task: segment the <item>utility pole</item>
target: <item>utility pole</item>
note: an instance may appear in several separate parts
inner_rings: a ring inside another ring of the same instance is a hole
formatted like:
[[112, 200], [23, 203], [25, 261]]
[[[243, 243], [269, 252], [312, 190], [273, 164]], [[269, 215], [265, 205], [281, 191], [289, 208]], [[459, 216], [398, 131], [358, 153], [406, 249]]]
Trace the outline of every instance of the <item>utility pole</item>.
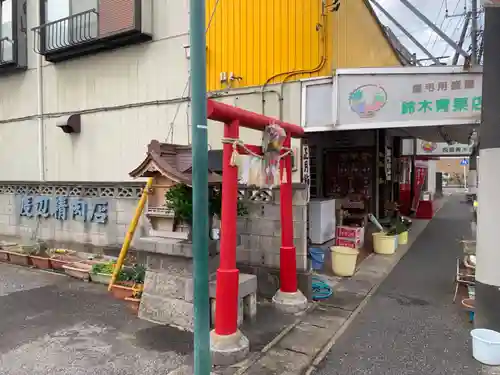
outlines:
[[480, 181], [478, 188], [477, 248], [476, 253], [476, 312], [474, 321], [477, 328], [486, 328], [500, 332], [500, 273], [497, 268], [500, 261], [500, 252], [498, 252], [498, 220], [500, 209], [500, 198], [498, 194], [500, 179], [497, 168], [500, 157], [500, 128], [497, 121], [500, 116], [500, 109], [498, 105], [498, 98], [500, 94], [500, 51], [498, 47], [498, 35], [500, 35], [500, 9], [498, 1], [489, 1], [490, 6], [496, 3], [496, 7], [485, 6], [484, 51], [482, 91], [482, 122], [480, 126]]
[[471, 5], [471, 65], [478, 65], [478, 21], [477, 23], [478, 17], [478, 0], [471, 0], [472, 4]]
[[484, 48], [484, 37], [481, 37], [481, 42], [479, 47], [478, 56], [478, 64], [480, 65], [482, 63]]
[[[470, 20], [472, 16], [472, 12], [468, 12], [466, 15], [465, 23], [464, 24], [460, 38], [458, 45], [462, 48], [466, 36], [469, 23]], [[459, 57], [459, 53], [460, 52], [456, 51], [452, 61], [452, 65], [457, 65]]]
[[209, 231], [208, 224], [208, 154], [206, 76], [206, 45], [205, 22], [205, 0], [190, 0], [190, 17], [189, 21], [191, 58], [190, 56], [191, 85], [192, 155], [193, 165], [192, 169], [193, 213], [192, 231], [193, 231], [194, 275], [194, 375], [209, 375], [211, 371], [209, 305], [209, 279], [208, 250], [209, 240], [208, 235]]

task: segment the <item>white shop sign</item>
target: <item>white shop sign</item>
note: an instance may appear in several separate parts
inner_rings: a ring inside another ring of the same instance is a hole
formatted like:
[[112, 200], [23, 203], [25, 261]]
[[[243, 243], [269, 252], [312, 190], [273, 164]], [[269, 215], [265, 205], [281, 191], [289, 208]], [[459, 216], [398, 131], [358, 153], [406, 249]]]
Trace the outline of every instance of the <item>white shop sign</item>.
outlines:
[[[417, 150], [416, 154], [419, 156], [448, 156], [452, 157], [461, 156], [467, 156], [471, 154], [472, 150], [472, 146], [465, 144], [449, 144], [445, 142], [437, 142], [439, 143], [424, 141], [426, 140], [417, 139]], [[406, 156], [413, 155], [413, 140], [409, 139], [403, 140], [402, 154]]]
[[337, 106], [335, 125], [336, 130], [382, 128], [400, 128], [416, 126], [432, 126], [474, 124], [478, 123], [480, 119], [482, 99], [482, 74], [480, 70], [473, 72], [467, 72], [455, 67], [423, 67], [421, 68], [352, 69], [343, 71], [339, 70], [334, 85], [335, 89], [334, 102]]

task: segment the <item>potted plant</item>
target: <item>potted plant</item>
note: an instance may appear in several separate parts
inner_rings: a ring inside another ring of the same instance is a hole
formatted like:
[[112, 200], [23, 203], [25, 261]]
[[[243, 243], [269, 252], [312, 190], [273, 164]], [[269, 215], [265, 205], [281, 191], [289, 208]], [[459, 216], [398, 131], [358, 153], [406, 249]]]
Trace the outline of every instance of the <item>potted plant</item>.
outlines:
[[135, 294], [131, 297], [126, 297], [125, 300], [127, 303], [130, 309], [134, 315], [137, 315], [139, 310], [141, 298], [142, 296], [142, 291], [138, 291], [133, 293]]
[[34, 254], [30, 255], [31, 261], [33, 265], [37, 268], [42, 269], [52, 269], [51, 260], [47, 253], [47, 248], [45, 244], [41, 243], [40, 244], [40, 245]]
[[[165, 195], [165, 201], [166, 207], [174, 212], [178, 228], [185, 228], [189, 233], [188, 239], [191, 239], [192, 218], [192, 188], [184, 184], [178, 184], [168, 189]], [[211, 233], [212, 226], [211, 223], [214, 216], [215, 216], [221, 219], [222, 203], [222, 189], [211, 189], [209, 193], [208, 211], [209, 215], [209, 229]], [[248, 212], [246, 208], [242, 202], [238, 201], [237, 204], [237, 216], [245, 216]]]
[[11, 248], [8, 252], [10, 262], [14, 264], [25, 266], [31, 266], [31, 260], [30, 256], [36, 252], [39, 247], [39, 243], [31, 243], [29, 244], [21, 244]]
[[134, 287], [136, 283], [134, 279], [136, 272], [135, 270], [136, 266], [130, 268], [122, 268], [118, 274], [116, 280], [111, 289], [112, 293], [115, 298], [123, 300], [128, 297], [133, 297], [134, 293]]
[[84, 281], [90, 281], [90, 275], [92, 268], [96, 263], [95, 261], [87, 260], [82, 260], [64, 265], [62, 267], [65, 273], [70, 276]]
[[5, 249], [4, 250], [3, 245], [0, 249], [0, 262], [9, 262], [10, 260], [9, 256], [9, 252]]
[[411, 225], [411, 220], [398, 215], [395, 219], [391, 226], [391, 227], [387, 233], [389, 235], [393, 235], [398, 237], [398, 244], [402, 245], [406, 245], [408, 242], [408, 232]]
[[139, 310], [140, 302], [142, 296], [144, 284], [146, 269], [143, 265], [135, 265], [133, 269], [133, 278], [134, 284], [132, 288], [133, 290], [133, 295], [130, 297], [126, 297], [125, 300], [128, 304], [131, 311], [132, 311], [136, 316]]
[[91, 281], [101, 284], [108, 285], [112, 277], [112, 274], [115, 266], [115, 262], [108, 262], [104, 263], [98, 263], [93, 265], [91, 270], [90, 277]]
[[191, 239], [192, 217], [192, 189], [188, 186], [184, 184], [177, 184], [168, 189], [165, 194], [165, 202], [168, 209], [174, 212], [175, 217], [174, 219], [176, 228], [183, 232], [188, 232], [188, 239]]

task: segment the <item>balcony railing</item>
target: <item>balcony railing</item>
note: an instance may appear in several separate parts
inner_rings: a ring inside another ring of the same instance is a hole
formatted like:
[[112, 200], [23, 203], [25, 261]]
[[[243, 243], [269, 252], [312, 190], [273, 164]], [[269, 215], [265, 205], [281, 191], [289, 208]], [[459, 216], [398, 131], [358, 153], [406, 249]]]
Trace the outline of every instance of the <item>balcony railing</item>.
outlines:
[[51, 22], [39, 26], [32, 29], [34, 33], [35, 41], [34, 48], [37, 53], [42, 54], [86, 43], [97, 39], [99, 35], [99, 14], [94, 8], [86, 11], [79, 13]]
[[14, 62], [14, 41], [7, 37], [5, 37], [0, 39], [0, 65], [7, 64]]

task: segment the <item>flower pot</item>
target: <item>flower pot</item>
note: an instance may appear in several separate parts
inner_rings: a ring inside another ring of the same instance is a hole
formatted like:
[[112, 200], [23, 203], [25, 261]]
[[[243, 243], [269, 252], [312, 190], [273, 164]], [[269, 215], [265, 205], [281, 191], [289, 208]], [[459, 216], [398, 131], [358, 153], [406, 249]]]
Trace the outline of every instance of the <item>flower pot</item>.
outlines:
[[407, 231], [400, 233], [398, 236], [398, 244], [401, 245], [406, 245], [408, 242], [408, 231]]
[[0, 250], [0, 262], [9, 262], [9, 253], [6, 251]]
[[134, 294], [133, 282], [129, 284], [130, 283], [126, 282], [130, 285], [122, 285], [126, 283], [115, 284], [112, 287], [112, 293], [114, 297], [118, 299], [123, 300], [126, 298], [132, 298]]
[[76, 262], [64, 265], [63, 264], [63, 268], [66, 274], [72, 277], [85, 281], [89, 281], [90, 277], [90, 272], [92, 268], [92, 265], [82, 262]]
[[75, 262], [76, 262], [80, 259], [78, 257], [69, 255], [55, 255], [51, 257], [51, 263], [52, 269], [57, 270], [64, 271], [64, 270], [63, 266]]
[[31, 260], [29, 256], [30, 255], [12, 252], [9, 252], [9, 257], [10, 263], [17, 264], [15, 265], [30, 266], [31, 264]]
[[72, 262], [63, 260], [61, 259], [53, 258], [52, 257], [51, 262], [52, 269], [57, 270], [64, 271], [64, 270], [63, 266], [66, 265], [70, 264]]
[[91, 281], [97, 283], [107, 285], [109, 285], [112, 275], [111, 274], [97, 273], [91, 273], [90, 276]]
[[125, 299], [127, 302], [129, 308], [134, 315], [138, 315], [138, 313], [140, 305], [140, 300], [139, 298], [127, 297]]
[[37, 268], [42, 269], [50, 269], [52, 268], [50, 258], [46, 257], [34, 256], [30, 256], [32, 264]]

